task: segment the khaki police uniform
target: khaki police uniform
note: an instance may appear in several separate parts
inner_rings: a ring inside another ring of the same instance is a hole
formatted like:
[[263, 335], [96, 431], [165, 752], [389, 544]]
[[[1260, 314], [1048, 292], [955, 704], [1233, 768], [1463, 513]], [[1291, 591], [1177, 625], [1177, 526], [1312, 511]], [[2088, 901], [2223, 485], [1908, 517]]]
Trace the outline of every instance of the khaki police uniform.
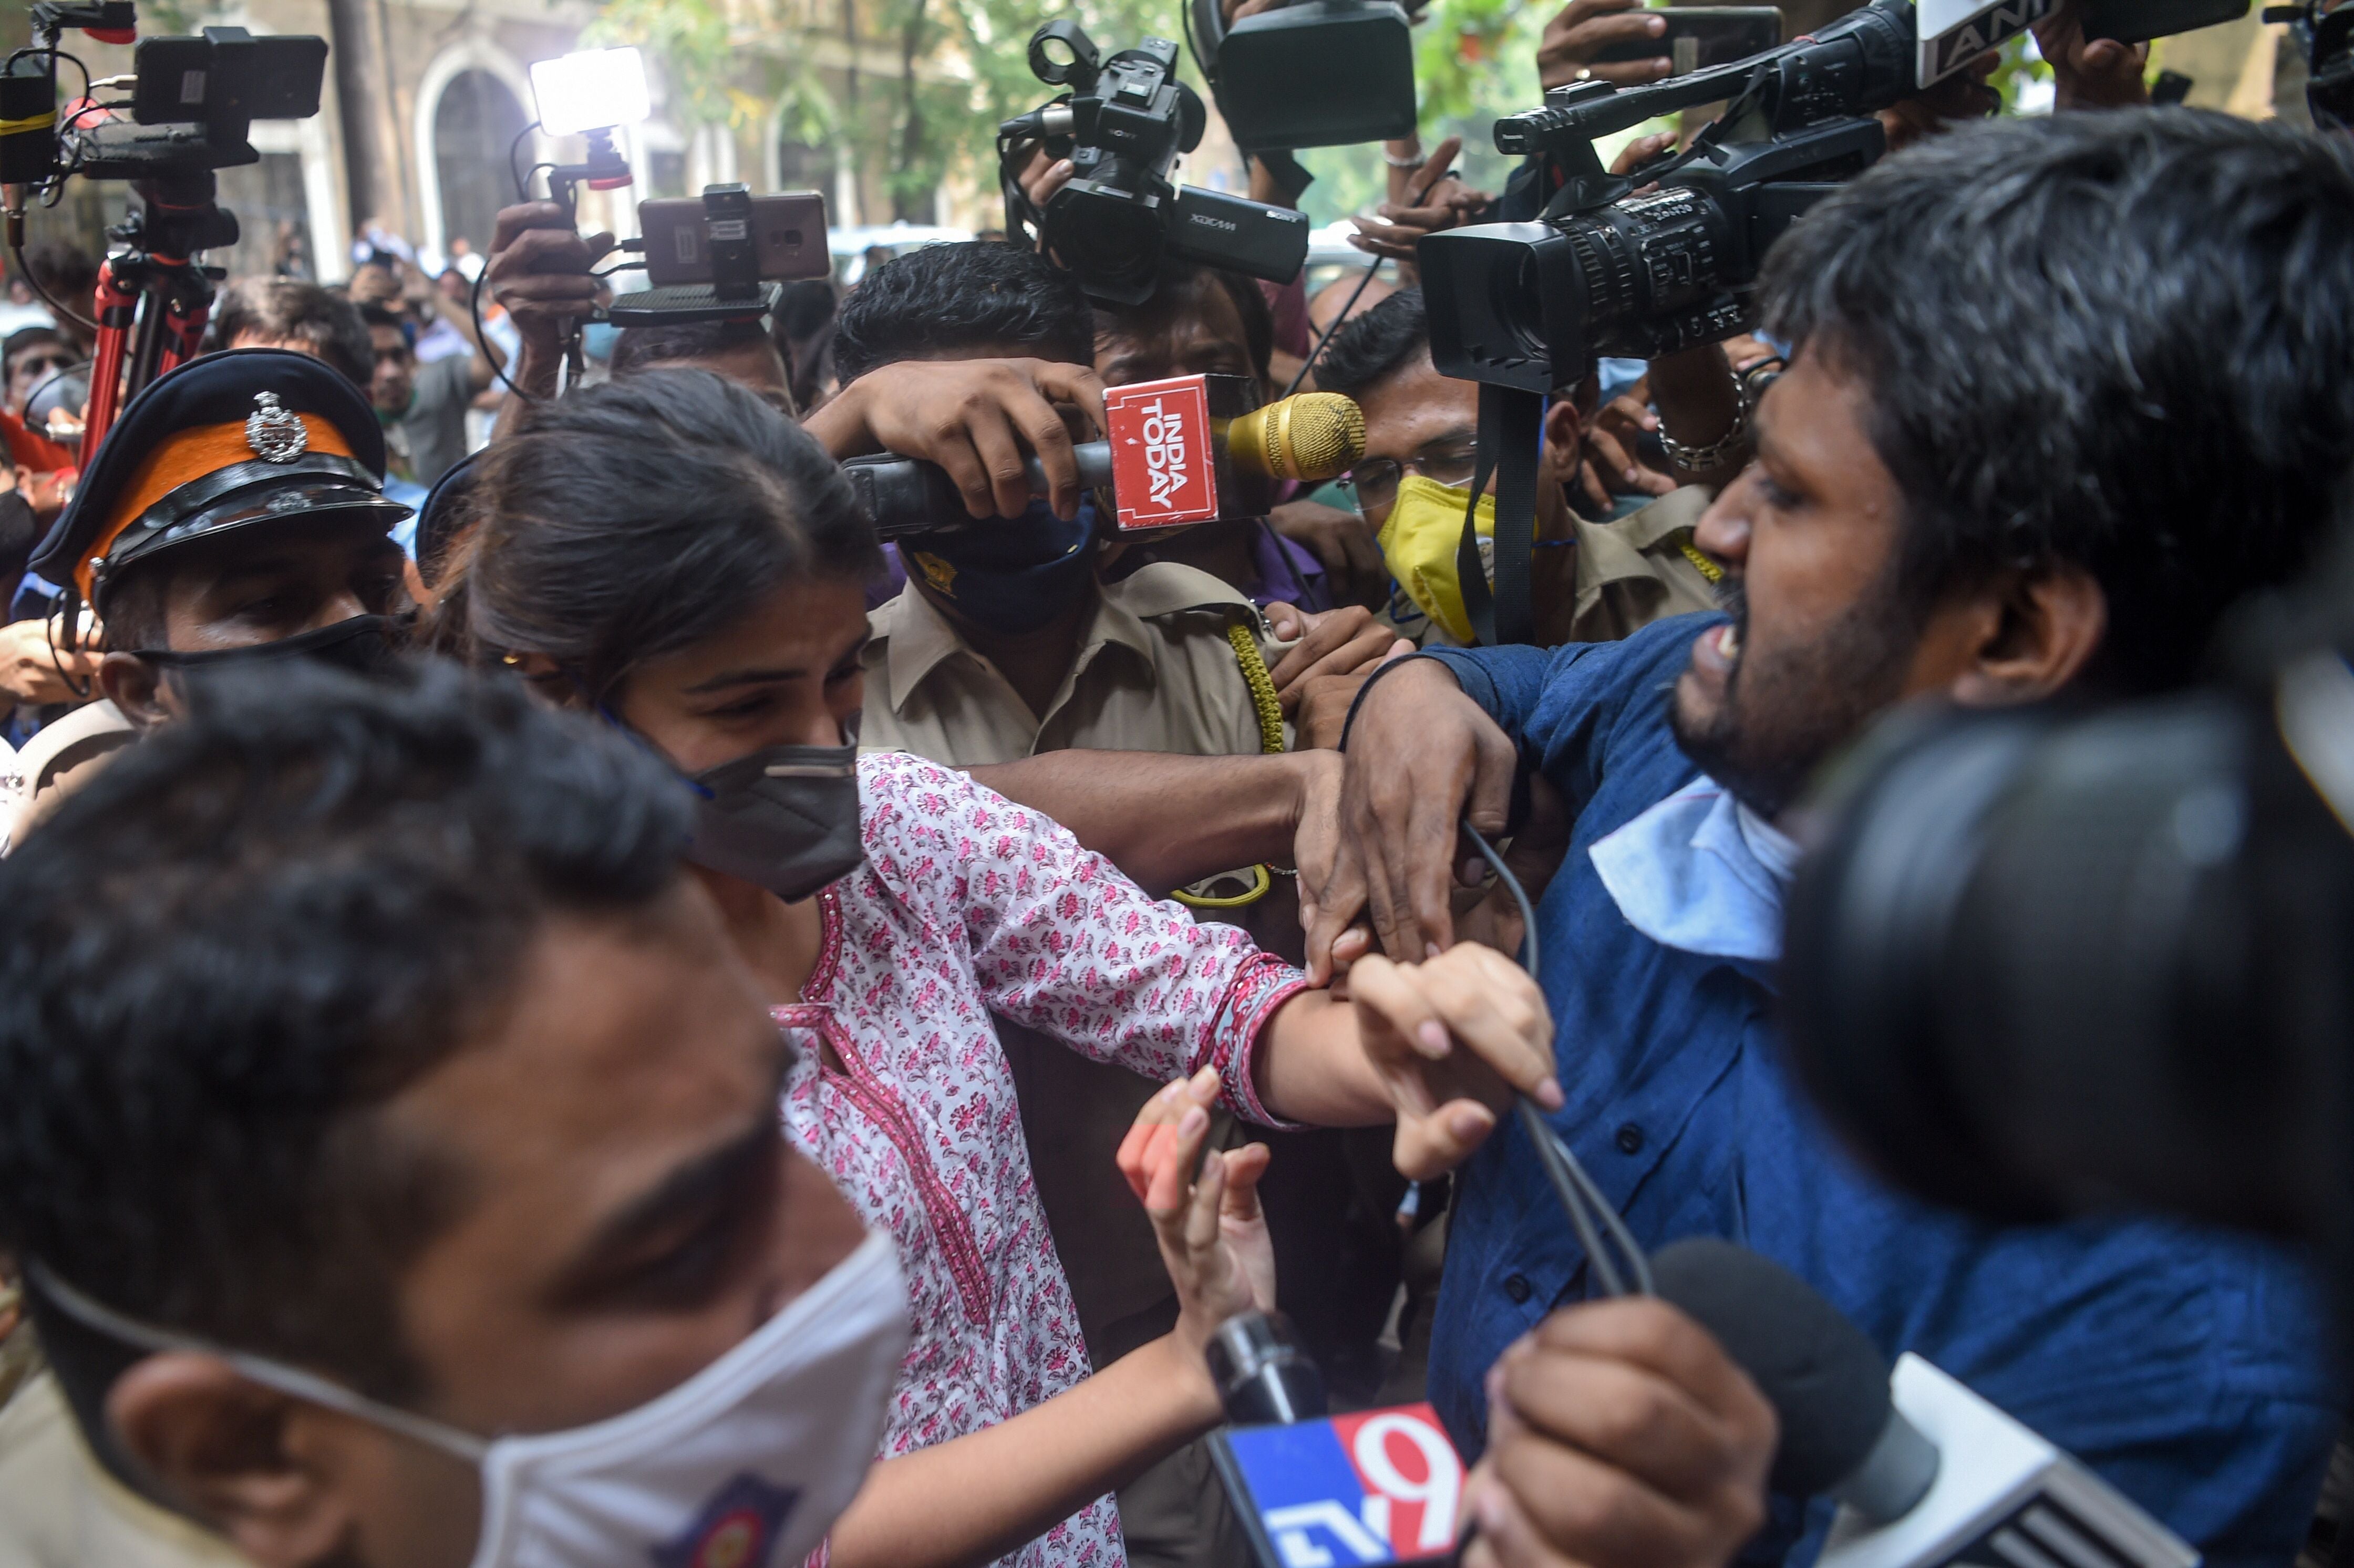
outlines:
[[[1685, 486], [1612, 522], [1592, 522], [1573, 514], [1570, 520], [1575, 554], [1574, 599], [1568, 607], [1536, 605], [1538, 640], [1544, 645], [1618, 641], [1657, 620], [1720, 608], [1716, 589], [1724, 573], [1693, 544], [1693, 532], [1717, 493], [1710, 486]], [[1424, 646], [1458, 646], [1444, 628], [1428, 619], [1402, 589], [1394, 589], [1386, 619], [1402, 635]], [[1480, 539], [1481, 557], [1492, 581], [1492, 539]]]
[[219, 1537], [145, 1500], [105, 1472], [82, 1440], [54, 1376], [44, 1370], [32, 1372], [0, 1409], [0, 1568], [240, 1568], [249, 1561]]

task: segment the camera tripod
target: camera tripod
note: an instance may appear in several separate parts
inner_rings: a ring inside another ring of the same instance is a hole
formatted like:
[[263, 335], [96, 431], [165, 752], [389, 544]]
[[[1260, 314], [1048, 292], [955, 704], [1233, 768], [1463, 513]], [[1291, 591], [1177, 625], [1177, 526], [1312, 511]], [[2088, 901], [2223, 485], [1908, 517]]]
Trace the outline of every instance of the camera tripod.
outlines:
[[81, 450], [93, 455], [125, 402], [158, 377], [195, 356], [224, 269], [196, 264], [189, 259], [202, 250], [235, 244], [239, 231], [236, 218], [215, 204], [216, 178], [210, 168], [165, 170], [133, 181], [132, 189], [141, 201], [109, 236], [127, 245], [101, 263], [95, 296], [97, 334]]

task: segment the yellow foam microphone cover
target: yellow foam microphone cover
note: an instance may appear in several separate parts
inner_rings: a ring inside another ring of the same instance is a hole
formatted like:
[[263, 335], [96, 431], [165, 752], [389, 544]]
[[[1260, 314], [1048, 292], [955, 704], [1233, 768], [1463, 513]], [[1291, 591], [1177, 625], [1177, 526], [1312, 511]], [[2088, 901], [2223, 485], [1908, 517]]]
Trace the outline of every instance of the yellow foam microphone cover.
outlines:
[[1231, 421], [1224, 431], [1229, 460], [1237, 467], [1281, 480], [1323, 482], [1347, 471], [1363, 457], [1365, 440], [1365, 418], [1352, 399], [1335, 393], [1310, 392], [1286, 397]]

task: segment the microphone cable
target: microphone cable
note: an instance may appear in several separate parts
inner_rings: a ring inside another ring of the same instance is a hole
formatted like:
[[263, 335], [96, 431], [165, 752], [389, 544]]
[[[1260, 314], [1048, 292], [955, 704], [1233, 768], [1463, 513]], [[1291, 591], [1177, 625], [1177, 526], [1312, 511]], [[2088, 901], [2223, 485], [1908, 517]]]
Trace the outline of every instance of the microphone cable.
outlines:
[[[1521, 1126], [1532, 1142], [1555, 1194], [1589, 1260], [1601, 1292], [1609, 1297], [1654, 1294], [1654, 1284], [1648, 1256], [1629, 1232], [1617, 1210], [1564, 1141], [1559, 1138], [1534, 1102], [1524, 1094], [1516, 1096], [1516, 1113]], [[1459, 825], [1516, 904], [1524, 926], [1518, 962], [1532, 979], [1539, 979], [1539, 934], [1534, 911], [1525, 889], [1493, 846], [1465, 819]]]

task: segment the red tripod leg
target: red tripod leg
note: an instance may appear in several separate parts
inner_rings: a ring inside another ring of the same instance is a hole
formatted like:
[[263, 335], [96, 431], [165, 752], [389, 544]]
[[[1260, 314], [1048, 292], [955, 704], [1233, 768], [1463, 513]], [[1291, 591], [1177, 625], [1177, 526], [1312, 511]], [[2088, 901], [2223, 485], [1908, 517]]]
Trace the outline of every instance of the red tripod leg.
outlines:
[[95, 292], [97, 334], [81, 454], [81, 466], [87, 471], [120, 408], [122, 374], [128, 335], [134, 319], [138, 295], [122, 286], [111, 259], [101, 263]]

